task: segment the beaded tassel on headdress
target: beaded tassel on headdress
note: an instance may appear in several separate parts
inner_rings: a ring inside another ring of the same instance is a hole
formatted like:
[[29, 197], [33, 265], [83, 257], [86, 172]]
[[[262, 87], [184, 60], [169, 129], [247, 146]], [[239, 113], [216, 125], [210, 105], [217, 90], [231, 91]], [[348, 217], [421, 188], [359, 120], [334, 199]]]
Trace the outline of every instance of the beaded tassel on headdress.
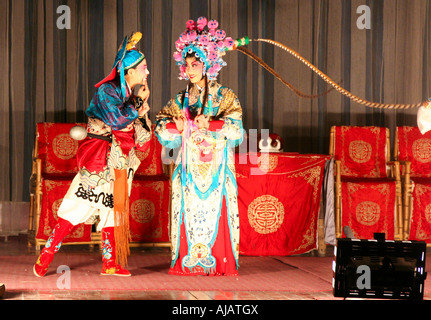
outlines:
[[186, 142], [190, 135], [190, 131], [189, 122], [190, 117], [188, 108], [189, 102], [189, 98], [188, 94], [189, 90], [187, 85], [186, 91], [184, 96], [183, 107], [187, 121], [187, 124], [182, 133], [182, 182], [185, 183], [187, 182], [187, 168], [186, 164], [188, 160], [186, 157]]

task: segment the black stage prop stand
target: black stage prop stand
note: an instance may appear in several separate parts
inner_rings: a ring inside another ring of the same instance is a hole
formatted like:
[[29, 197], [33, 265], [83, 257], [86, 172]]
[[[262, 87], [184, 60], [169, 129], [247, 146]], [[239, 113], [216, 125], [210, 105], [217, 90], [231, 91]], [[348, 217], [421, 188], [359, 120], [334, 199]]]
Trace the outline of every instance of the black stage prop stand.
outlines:
[[424, 281], [427, 275], [425, 271], [426, 249], [426, 243], [422, 241], [401, 241], [385, 240], [385, 234], [375, 233], [373, 239], [366, 240], [362, 239], [355, 239], [349, 227], [345, 227], [344, 231], [347, 238], [338, 238], [334, 253], [335, 257], [333, 264], [333, 293], [335, 297], [354, 298], [404, 299], [423, 300], [424, 290]]

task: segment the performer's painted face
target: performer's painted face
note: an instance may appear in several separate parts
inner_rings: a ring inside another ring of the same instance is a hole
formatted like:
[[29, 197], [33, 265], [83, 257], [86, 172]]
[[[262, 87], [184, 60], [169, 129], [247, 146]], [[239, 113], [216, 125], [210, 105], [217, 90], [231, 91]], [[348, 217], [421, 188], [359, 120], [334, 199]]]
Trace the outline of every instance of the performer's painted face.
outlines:
[[131, 80], [132, 83], [137, 84], [143, 84], [146, 82], [147, 78], [150, 73], [147, 66], [147, 61], [145, 58], [143, 61], [139, 63], [137, 67], [132, 71], [134, 72], [129, 73], [128, 72], [129, 76], [133, 77]]
[[138, 76], [141, 81], [140, 83], [144, 83], [147, 79], [147, 78], [150, 73], [148, 69], [147, 62], [147, 61], [145, 58], [136, 68], [138, 72]]
[[196, 60], [196, 57], [192, 56], [186, 58], [186, 69], [185, 71], [188, 77], [192, 83], [196, 83], [203, 79], [203, 71], [204, 63], [199, 61], [200, 60]]

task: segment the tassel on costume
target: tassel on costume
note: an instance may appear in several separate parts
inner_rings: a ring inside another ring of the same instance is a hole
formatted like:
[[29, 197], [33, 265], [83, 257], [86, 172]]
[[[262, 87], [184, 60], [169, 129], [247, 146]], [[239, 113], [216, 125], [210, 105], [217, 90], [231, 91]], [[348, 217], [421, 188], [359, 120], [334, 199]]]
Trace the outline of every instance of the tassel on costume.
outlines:
[[114, 233], [114, 227], [107, 227], [102, 229], [102, 242], [103, 248], [102, 257], [103, 265], [101, 275], [129, 276], [131, 276], [131, 273], [116, 262], [116, 245]]
[[34, 274], [38, 277], [43, 277], [46, 273], [50, 264], [54, 258], [54, 254], [57, 253], [61, 246], [63, 239], [72, 231], [73, 225], [68, 221], [64, 219], [59, 218], [57, 223], [53, 231], [33, 268]]
[[130, 253], [129, 244], [130, 237], [129, 228], [129, 197], [127, 175], [127, 170], [119, 170], [115, 169], [114, 196], [114, 207], [115, 227], [114, 231], [115, 239], [115, 253], [116, 263], [126, 267], [127, 264], [127, 257]]

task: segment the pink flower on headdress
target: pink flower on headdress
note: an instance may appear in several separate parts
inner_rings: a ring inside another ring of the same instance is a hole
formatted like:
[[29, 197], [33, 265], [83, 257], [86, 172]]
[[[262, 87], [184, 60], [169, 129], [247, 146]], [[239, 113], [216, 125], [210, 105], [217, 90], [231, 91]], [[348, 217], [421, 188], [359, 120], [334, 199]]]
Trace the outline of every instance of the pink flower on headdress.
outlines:
[[200, 24], [206, 25], [207, 24], [207, 20], [206, 17], [202, 17], [204, 16], [200, 17], [197, 19], [197, 23]]
[[217, 44], [217, 45], [221, 50], [224, 46], [224, 42], [222, 41], [218, 41]]
[[197, 29], [200, 31], [202, 31], [206, 25], [207, 23], [207, 19], [204, 17], [199, 17], [197, 21]]
[[208, 28], [211, 29], [216, 29], [218, 26], [218, 22], [215, 20], [210, 20], [208, 23]]
[[189, 20], [186, 22], [186, 26], [188, 30], [195, 30], [196, 28], [196, 24], [194, 20]]
[[209, 44], [210, 40], [208, 36], [204, 34], [204, 35], [199, 36], [198, 41], [199, 39], [199, 41], [202, 45], [207, 46]]
[[187, 37], [186, 32], [184, 32], [180, 34], [179, 40], [182, 42], [187, 42]]
[[224, 30], [219, 30], [221, 29], [217, 30], [215, 35], [218, 40], [223, 40], [225, 38], [226, 34]]
[[208, 69], [208, 74], [214, 76], [212, 77], [216, 77], [218, 73], [221, 69], [221, 65], [217, 63], [218, 64], [215, 64], [211, 67]]
[[213, 62], [217, 61], [218, 57], [217, 53], [216, 52], [212, 52], [208, 55], [208, 59], [212, 62]]
[[228, 48], [232, 48], [234, 44], [234, 40], [230, 37], [226, 37], [224, 41], [224, 45]]
[[194, 31], [188, 31], [186, 35], [188, 41], [193, 41], [197, 39], [197, 35], [196, 31], [192, 30]]
[[177, 50], [181, 50], [184, 49], [185, 45], [184, 42], [182, 42], [179, 38], [175, 43], [176, 48]]
[[215, 20], [210, 20], [208, 23], [209, 33], [213, 36], [215, 36], [216, 30], [218, 26], [218, 22]]
[[176, 61], [178, 62], [182, 60], [182, 56], [181, 52], [177, 52], [179, 51], [175, 52], [173, 56], [175, 60]]
[[208, 70], [208, 74], [211, 75], [215, 75], [217, 72], [214, 67], [210, 67]]

